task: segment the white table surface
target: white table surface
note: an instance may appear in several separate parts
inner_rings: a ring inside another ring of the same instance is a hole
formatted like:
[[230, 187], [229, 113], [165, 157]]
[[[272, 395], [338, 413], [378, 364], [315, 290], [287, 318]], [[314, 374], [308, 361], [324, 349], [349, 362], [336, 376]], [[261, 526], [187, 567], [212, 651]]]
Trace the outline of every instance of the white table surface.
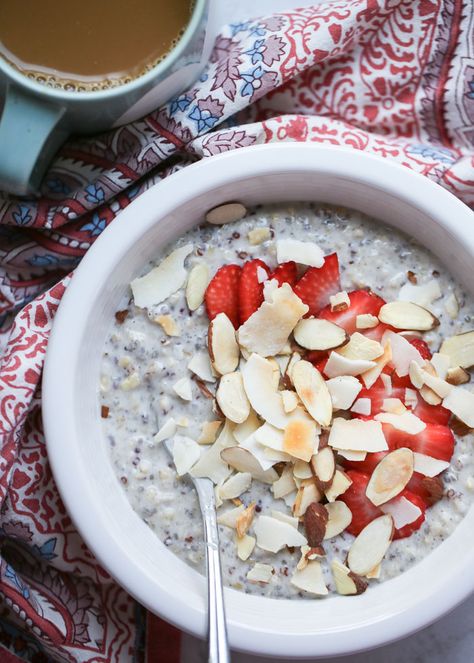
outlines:
[[[407, 638], [378, 649], [356, 655], [340, 657], [326, 660], [332, 663], [469, 663], [474, 660], [474, 596], [449, 614], [431, 626]], [[212, 30], [217, 33], [219, 25], [282, 10], [289, 7], [300, 7], [318, 4], [318, 0], [213, 0], [212, 23]], [[181, 658], [182, 663], [200, 663], [204, 661], [201, 652], [200, 642], [191, 636], [183, 635]], [[287, 663], [289, 659], [269, 659], [233, 652], [232, 663], [267, 663], [271, 660], [275, 663]]]

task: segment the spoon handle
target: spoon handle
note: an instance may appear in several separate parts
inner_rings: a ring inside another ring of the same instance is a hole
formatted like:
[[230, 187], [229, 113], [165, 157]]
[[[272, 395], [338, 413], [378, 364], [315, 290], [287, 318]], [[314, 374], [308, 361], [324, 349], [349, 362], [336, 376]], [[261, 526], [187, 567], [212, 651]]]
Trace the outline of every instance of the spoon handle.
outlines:
[[194, 479], [199, 499], [204, 525], [204, 537], [206, 548], [206, 555], [208, 590], [208, 663], [230, 663], [230, 655], [228, 643], [220, 560], [219, 549], [219, 542], [214, 490], [212, 482], [207, 479]]

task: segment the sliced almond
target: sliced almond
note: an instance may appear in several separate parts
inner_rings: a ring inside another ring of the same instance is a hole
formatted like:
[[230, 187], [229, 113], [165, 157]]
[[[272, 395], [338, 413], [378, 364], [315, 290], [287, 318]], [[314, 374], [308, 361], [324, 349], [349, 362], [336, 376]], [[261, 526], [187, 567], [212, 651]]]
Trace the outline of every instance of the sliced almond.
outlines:
[[321, 498], [321, 494], [313, 480], [303, 480], [298, 490], [293, 506], [293, 513], [295, 517], [303, 517], [309, 505], [315, 502], [319, 502]]
[[363, 451], [340, 450], [339, 450], [338, 451], [338, 455], [347, 460], [352, 461], [364, 461], [367, 455], [367, 452]]
[[325, 382], [330, 394], [333, 407], [334, 410], [340, 409], [345, 410], [350, 408], [358, 394], [362, 390], [362, 385], [356, 377], [352, 376], [340, 376], [329, 379]]
[[325, 536], [328, 519], [328, 513], [324, 506], [316, 502], [312, 502], [307, 508], [303, 518], [304, 527], [308, 545], [312, 548], [316, 548], [320, 546]]
[[411, 435], [416, 435], [421, 432], [426, 428], [426, 424], [422, 420], [412, 413], [407, 411], [402, 414], [395, 414], [386, 412], [382, 412], [374, 416], [374, 419], [382, 423], [386, 423], [391, 425], [398, 430], [402, 431]]
[[297, 460], [293, 467], [293, 474], [295, 478], [300, 479], [310, 479], [313, 475], [310, 463], [301, 460]]
[[456, 297], [455, 293], [452, 293], [446, 297], [444, 303], [444, 307], [450, 318], [454, 320], [458, 317], [459, 311], [459, 303]]
[[355, 401], [355, 402], [351, 408], [351, 412], [362, 415], [369, 416], [371, 413], [372, 402], [370, 398], [362, 398]]
[[373, 386], [380, 376], [383, 381], [384, 377], [391, 381], [390, 376], [386, 376], [382, 373], [385, 366], [392, 361], [392, 347], [389, 339], [383, 343], [383, 354], [375, 360], [375, 366], [362, 374], [362, 379], [366, 388], [368, 389]]
[[381, 568], [381, 563], [374, 567], [369, 573], [365, 574], [365, 578], [370, 579], [378, 579], [380, 578]]
[[179, 326], [175, 320], [169, 315], [161, 315], [153, 318], [153, 321], [160, 325], [165, 333], [169, 336], [174, 337], [180, 335], [180, 331]]
[[274, 387], [273, 378], [273, 366], [268, 360], [256, 354], [252, 354], [242, 370], [245, 391], [252, 407], [263, 419], [277, 428], [284, 429], [288, 420], [288, 416], [284, 411], [282, 399], [280, 395]]
[[219, 513], [217, 520], [218, 524], [223, 525], [232, 529], [236, 529], [237, 519], [238, 521], [239, 516], [243, 513], [245, 509], [244, 505], [239, 505], [238, 507], [224, 511]]
[[177, 425], [175, 420], [173, 418], [169, 418], [165, 423], [153, 437], [153, 442], [156, 443], [169, 439], [176, 433], [176, 429]]
[[293, 367], [292, 377], [296, 392], [310, 414], [321, 426], [329, 426], [332, 416], [332, 403], [329, 391], [321, 374], [309, 361], [301, 360]]
[[240, 424], [236, 425], [233, 431], [234, 436], [238, 443], [240, 444], [259, 428], [260, 428], [261, 424], [255, 412], [251, 410], [249, 415], [245, 422]]
[[450, 360], [448, 356], [437, 352], [432, 355], [430, 360], [430, 364], [434, 369], [436, 375], [442, 379], [446, 379], [447, 374], [450, 367]]
[[396, 329], [407, 330], [428, 331], [439, 325], [439, 321], [431, 312], [415, 303], [403, 301], [394, 301], [383, 305], [378, 314], [379, 320], [384, 323]]
[[247, 573], [246, 578], [251, 582], [257, 582], [266, 584], [270, 582], [274, 571], [272, 566], [256, 562], [253, 568]]
[[198, 443], [203, 445], [212, 444], [215, 440], [219, 429], [222, 425], [222, 421], [218, 420], [213, 421], [207, 421], [203, 423], [200, 436], [197, 440]]
[[196, 311], [203, 302], [206, 289], [209, 282], [209, 271], [208, 267], [203, 261], [193, 266], [188, 277], [185, 294], [188, 307], [191, 311]]
[[291, 467], [287, 466], [283, 471], [280, 477], [273, 483], [271, 488], [274, 498], [277, 499], [281, 498], [293, 492], [296, 487], [295, 482], [293, 476], [293, 471]]
[[380, 507], [383, 512], [389, 515], [393, 518], [394, 525], [396, 529], [400, 529], [411, 523], [416, 521], [420, 516], [422, 512], [418, 506], [403, 496], [400, 496], [384, 504]]
[[187, 366], [189, 370], [202, 380], [206, 382], [215, 382], [216, 378], [213, 373], [208, 352], [202, 351], [198, 351], [192, 357]]
[[352, 521], [352, 513], [347, 505], [341, 501], [335, 501], [324, 506], [328, 514], [328, 519], [324, 539], [327, 540], [336, 536], [343, 532], [348, 527]]
[[356, 329], [368, 329], [375, 328], [379, 323], [377, 316], [370, 314], [361, 314], [356, 316]]
[[250, 487], [252, 478], [251, 474], [246, 472], [245, 473], [239, 472], [225, 481], [218, 489], [219, 496], [222, 500], [229, 499], [233, 499], [238, 497]]
[[350, 359], [345, 357], [338, 352], [332, 351], [324, 369], [324, 372], [330, 379], [338, 376], [355, 376], [363, 374], [376, 366], [376, 362], [372, 361], [360, 359]]
[[468, 372], [460, 366], [456, 366], [448, 369], [445, 378], [448, 383], [454, 385], [460, 385], [468, 383], [470, 380], [470, 376]]
[[252, 536], [246, 534], [242, 537], [237, 537], [237, 555], [240, 560], [245, 561], [249, 558], [253, 551], [256, 543], [256, 539]]
[[440, 349], [440, 353], [448, 356], [450, 360], [450, 366], [455, 367], [459, 366], [466, 369], [474, 366], [474, 330], [459, 334], [458, 334], [444, 340]]
[[179, 380], [173, 385], [173, 389], [178, 396], [184, 400], [188, 401], [192, 401], [192, 384], [188, 377], [184, 377]]
[[345, 330], [330, 321], [324, 319], [310, 318], [299, 321], [294, 330], [294, 337], [296, 341], [300, 346], [309, 350], [316, 350], [323, 351], [339, 347], [348, 341], [348, 336]]
[[418, 284], [406, 283], [401, 289], [398, 296], [398, 300], [413, 303], [425, 308], [429, 308], [431, 304], [442, 296], [438, 280], [437, 279], [433, 279], [423, 284]]
[[289, 238], [276, 241], [277, 253], [277, 260], [279, 264], [290, 261], [309, 266], [320, 268], [324, 263], [324, 252], [316, 243], [297, 240]]
[[366, 489], [366, 494], [368, 498], [376, 507], [387, 502], [399, 494], [405, 487], [413, 475], [414, 467], [414, 459], [412, 451], [407, 448], [401, 448], [387, 454], [377, 465], [372, 474]]
[[222, 375], [233, 372], [237, 367], [239, 360], [239, 348], [236, 339], [235, 330], [231, 322], [225, 313], [220, 313], [210, 322], [208, 336], [208, 348], [212, 363], [216, 371]]
[[190, 471], [193, 466], [200, 458], [201, 450], [198, 444], [191, 438], [179, 435], [175, 435], [173, 442], [173, 460], [176, 467], [177, 476], [182, 476]]
[[377, 341], [371, 339], [358, 332], [354, 332], [350, 338], [349, 343], [338, 349], [338, 353], [349, 359], [360, 360], [375, 361], [378, 357], [382, 356], [384, 351], [382, 345]]
[[292, 375], [293, 369], [297, 362], [298, 362], [302, 359], [301, 355], [297, 352], [293, 352], [291, 356], [287, 365], [285, 377], [287, 377], [290, 381], [292, 385]]
[[335, 418], [330, 431], [328, 442], [330, 446], [336, 449], [344, 450], [370, 452], [384, 451], [389, 449], [383, 433], [381, 424], [377, 421], [356, 419], [348, 420], [340, 418]]
[[445, 398], [453, 388], [449, 383], [433, 374], [434, 370], [430, 366], [428, 362], [424, 364], [428, 370], [417, 365], [416, 362], [411, 362], [409, 369], [410, 380], [414, 386], [421, 390], [425, 385], [431, 389], [436, 394], [442, 398]]
[[[327, 446], [320, 450], [316, 455], [312, 456], [310, 464], [317, 480], [318, 488], [324, 492], [330, 485], [334, 476], [336, 468], [334, 452], [330, 446]], [[313, 546], [317, 544], [309, 544]]]
[[283, 404], [283, 407], [286, 413], [289, 413], [294, 411], [298, 405], [299, 401], [297, 396], [295, 392], [287, 390], [283, 390], [280, 392]]
[[250, 352], [254, 352], [264, 357], [276, 355], [287, 342], [289, 336], [298, 322], [307, 312], [308, 308], [294, 292], [288, 283], [284, 283], [271, 293], [271, 300], [263, 302], [259, 308], [251, 315], [245, 323], [240, 326], [238, 333], [239, 344]]
[[388, 397], [392, 394], [393, 388], [392, 383], [392, 379], [390, 375], [385, 374], [381, 373], [380, 378], [385, 388], [385, 390]]
[[300, 546], [307, 543], [306, 537], [291, 525], [275, 518], [268, 516], [260, 515], [256, 521], [254, 529], [257, 541], [257, 546], [262, 549], [271, 552], [276, 553], [286, 546]]
[[309, 561], [306, 567], [301, 570], [296, 570], [291, 579], [291, 584], [300, 589], [309, 593], [320, 596], [324, 596], [328, 594], [328, 590], [324, 582], [324, 578], [320, 562], [315, 560], [316, 561]]
[[253, 520], [255, 512], [256, 503], [252, 503], [248, 506], [241, 512], [236, 520], [236, 526], [237, 536], [240, 538], [244, 537], [248, 530]]
[[329, 487], [325, 491], [325, 495], [328, 502], [332, 503], [349, 488], [352, 483], [352, 481], [349, 477], [344, 471], [340, 469], [336, 469], [333, 479]]
[[427, 455], [416, 452], [413, 453], [414, 459], [414, 471], [428, 477], [434, 477], [438, 475], [449, 467], [450, 463], [446, 461], [440, 460]]
[[212, 480], [216, 484], [221, 484], [231, 474], [231, 470], [228, 464], [221, 459], [221, 451], [225, 448], [235, 444], [235, 439], [232, 433], [234, 424], [226, 420], [226, 421], [217, 439], [213, 444], [200, 458], [200, 459], [192, 469], [191, 475], [198, 477], [206, 477]]
[[367, 589], [368, 583], [359, 576], [355, 574], [346, 566], [336, 559], [334, 559], [331, 564], [331, 568], [336, 588], [337, 593], [341, 595], [358, 595], [363, 593]]
[[474, 394], [463, 387], [457, 386], [453, 386], [448, 396], [443, 399], [443, 406], [449, 410], [459, 419], [470, 428], [474, 428]]
[[228, 202], [220, 205], [208, 211], [205, 217], [206, 222], [215, 225], [221, 225], [238, 221], [246, 215], [247, 211], [243, 204], [235, 202]]
[[216, 398], [220, 408], [225, 416], [235, 423], [243, 423], [248, 417], [250, 413], [250, 404], [245, 391], [243, 383], [242, 374], [238, 371], [226, 374], [221, 377], [216, 394]]
[[265, 483], [272, 483], [278, 479], [277, 473], [271, 468], [264, 471], [253, 454], [244, 448], [236, 446], [231, 446], [222, 450], [220, 455], [223, 461], [239, 472], [248, 472], [256, 479]]
[[[381, 407], [382, 411], [394, 414], [400, 415], [406, 412], [407, 410], [405, 406], [400, 399], [396, 398], [384, 398]], [[414, 392], [415, 396], [416, 398], [416, 392]]]
[[394, 527], [393, 520], [390, 515], [383, 515], [370, 522], [360, 533], [354, 541], [349, 551], [347, 560], [349, 568], [355, 573], [359, 575], [364, 575], [369, 572], [381, 562], [390, 545], [392, 539]]
[[184, 262], [186, 258], [193, 250], [193, 244], [188, 244], [177, 249], [170, 254], [156, 267], [151, 270], [144, 276], [135, 279], [130, 283], [135, 305], [141, 308], [146, 308], [154, 306], [162, 302], [182, 287], [185, 281], [187, 273], [184, 267]]
[[329, 299], [331, 310], [333, 312], [338, 312], [346, 310], [350, 307], [351, 303], [347, 291], [341, 291], [333, 295], [330, 296]]

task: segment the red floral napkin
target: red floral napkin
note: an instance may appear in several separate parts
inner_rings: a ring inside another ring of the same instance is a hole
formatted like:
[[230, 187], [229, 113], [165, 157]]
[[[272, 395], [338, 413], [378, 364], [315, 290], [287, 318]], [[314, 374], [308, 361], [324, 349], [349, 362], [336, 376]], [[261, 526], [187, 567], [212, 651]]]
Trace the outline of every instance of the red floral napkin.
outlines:
[[46, 175], [40, 200], [19, 200], [0, 194], [0, 314], [5, 346], [0, 366], [0, 490], [2, 543], [0, 565], [0, 660], [128, 663], [138, 661], [174, 663], [179, 657], [179, 634], [163, 622], [145, 613], [107, 574], [88, 551], [64, 510], [48, 466], [42, 429], [40, 376], [50, 328], [71, 272], [98, 235], [130, 201], [159, 180], [196, 159], [246, 146], [273, 141], [310, 141], [368, 151], [396, 161], [432, 179], [471, 205], [474, 201], [474, 8], [468, 0], [351, 0], [318, 5], [227, 26], [217, 39], [210, 64], [194, 87], [141, 120], [93, 138], [71, 140], [61, 149]]

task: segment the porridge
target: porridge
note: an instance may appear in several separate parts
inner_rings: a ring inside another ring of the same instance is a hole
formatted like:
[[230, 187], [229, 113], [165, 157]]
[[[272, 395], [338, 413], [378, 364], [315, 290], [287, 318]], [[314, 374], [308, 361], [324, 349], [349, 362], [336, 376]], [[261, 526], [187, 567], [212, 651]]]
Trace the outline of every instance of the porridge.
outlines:
[[[468, 510], [474, 497], [474, 463], [471, 455], [474, 394], [465, 386], [474, 357], [474, 341], [469, 333], [474, 301], [429, 252], [401, 233], [349, 210], [304, 204], [235, 210], [240, 218], [225, 224], [225, 207], [215, 211], [212, 221], [188, 232], [144, 269], [117, 311], [104, 348], [101, 371], [100, 402], [104, 436], [113, 467], [133, 508], [173, 553], [203, 573], [205, 556], [201, 517], [196, 494], [187, 472], [212, 478], [216, 487], [224, 584], [246, 592], [279, 598], [321, 596], [333, 590], [345, 595], [360, 593], [370, 584], [394, 577], [420, 560], [449, 535]], [[173, 461], [162, 443], [173, 440]]]

